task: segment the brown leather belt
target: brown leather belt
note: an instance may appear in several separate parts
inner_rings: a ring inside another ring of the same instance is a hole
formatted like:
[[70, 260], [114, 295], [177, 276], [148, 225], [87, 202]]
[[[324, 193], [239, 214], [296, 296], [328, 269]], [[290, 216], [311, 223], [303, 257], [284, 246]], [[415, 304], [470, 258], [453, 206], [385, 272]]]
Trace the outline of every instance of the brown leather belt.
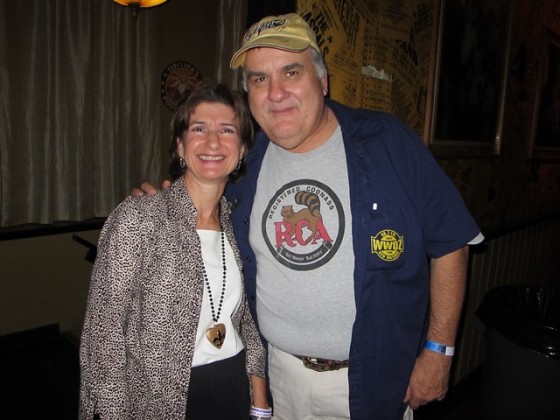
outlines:
[[349, 363], [347, 359], [342, 361], [338, 360], [332, 360], [302, 356], [294, 356], [297, 358], [302, 360], [304, 366], [315, 371], [320, 372], [331, 371], [338, 370], [344, 368], [348, 368]]

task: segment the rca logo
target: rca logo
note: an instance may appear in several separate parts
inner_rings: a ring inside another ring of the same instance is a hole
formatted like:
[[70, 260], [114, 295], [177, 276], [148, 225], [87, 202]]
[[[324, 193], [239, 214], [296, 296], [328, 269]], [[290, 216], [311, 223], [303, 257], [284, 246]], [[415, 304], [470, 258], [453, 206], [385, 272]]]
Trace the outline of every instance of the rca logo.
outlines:
[[337, 252], [344, 235], [345, 218], [343, 209], [339, 199], [329, 187], [316, 181], [304, 179], [294, 181], [285, 185], [274, 193], [263, 213], [262, 222], [262, 229], [264, 241], [271, 253], [277, 261], [289, 268], [300, 271], [311, 270], [319, 267], [328, 262]]

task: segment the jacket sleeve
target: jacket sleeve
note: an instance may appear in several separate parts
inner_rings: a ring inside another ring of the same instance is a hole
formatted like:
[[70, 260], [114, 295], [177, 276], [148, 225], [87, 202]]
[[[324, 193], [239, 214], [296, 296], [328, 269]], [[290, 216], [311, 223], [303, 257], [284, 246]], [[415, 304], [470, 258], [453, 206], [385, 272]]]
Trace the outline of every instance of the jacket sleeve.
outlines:
[[246, 348], [246, 367], [248, 375], [254, 375], [262, 377], [265, 377], [265, 351], [258, 331], [253, 318], [249, 309], [248, 303], [246, 295], [244, 295], [242, 305], [242, 316], [240, 329], [241, 337], [245, 344]]
[[[245, 346], [246, 352], [246, 368], [249, 375], [265, 376], [265, 350], [254, 319], [250, 310], [246, 291], [244, 286], [242, 301], [238, 313], [235, 318], [239, 319], [239, 334]], [[234, 252], [238, 266], [242, 273], [242, 283], [245, 284], [246, 277], [245, 276], [237, 240], [234, 236], [232, 225], [230, 221], [230, 208], [228, 203], [228, 209], [222, 211], [222, 225]]]
[[139, 257], [140, 239], [138, 222], [128, 198], [109, 216], [102, 230], [99, 241], [97, 257], [93, 268], [80, 348], [81, 385], [80, 390], [80, 420], [93, 419], [94, 414], [100, 414], [102, 420], [115, 419], [127, 419], [128, 398], [125, 381], [125, 371], [127, 363], [126, 338], [127, 320], [131, 310], [134, 291], [134, 280], [139, 270], [141, 262]]

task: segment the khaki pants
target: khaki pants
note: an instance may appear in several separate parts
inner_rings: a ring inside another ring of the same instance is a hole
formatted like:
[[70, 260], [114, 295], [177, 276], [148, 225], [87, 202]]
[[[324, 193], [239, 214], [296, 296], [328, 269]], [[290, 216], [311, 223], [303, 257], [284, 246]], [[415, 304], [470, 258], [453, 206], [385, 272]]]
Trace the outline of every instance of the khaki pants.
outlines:
[[[348, 369], [341, 369], [336, 371], [316, 372], [305, 367], [301, 360], [270, 345], [269, 346], [269, 371], [270, 385], [274, 403], [274, 420], [350, 420], [349, 407], [349, 398]], [[413, 411], [408, 407], [402, 420], [413, 420]]]

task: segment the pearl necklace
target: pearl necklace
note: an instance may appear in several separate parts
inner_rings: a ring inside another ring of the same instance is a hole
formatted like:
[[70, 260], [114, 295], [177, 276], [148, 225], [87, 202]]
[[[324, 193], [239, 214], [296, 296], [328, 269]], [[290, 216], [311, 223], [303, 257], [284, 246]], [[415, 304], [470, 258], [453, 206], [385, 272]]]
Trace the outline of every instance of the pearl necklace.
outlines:
[[203, 272], [204, 280], [208, 293], [210, 306], [212, 313], [212, 318], [214, 322], [214, 326], [208, 329], [205, 335], [212, 345], [219, 349], [221, 348], [225, 340], [226, 332], [226, 326], [222, 323], [218, 323], [220, 316], [226, 288], [227, 268], [226, 261], [224, 232], [222, 231], [220, 236], [221, 238], [221, 248], [222, 258], [223, 274], [222, 287], [217, 313], [215, 310], [214, 301], [205, 266], [203, 263]]

